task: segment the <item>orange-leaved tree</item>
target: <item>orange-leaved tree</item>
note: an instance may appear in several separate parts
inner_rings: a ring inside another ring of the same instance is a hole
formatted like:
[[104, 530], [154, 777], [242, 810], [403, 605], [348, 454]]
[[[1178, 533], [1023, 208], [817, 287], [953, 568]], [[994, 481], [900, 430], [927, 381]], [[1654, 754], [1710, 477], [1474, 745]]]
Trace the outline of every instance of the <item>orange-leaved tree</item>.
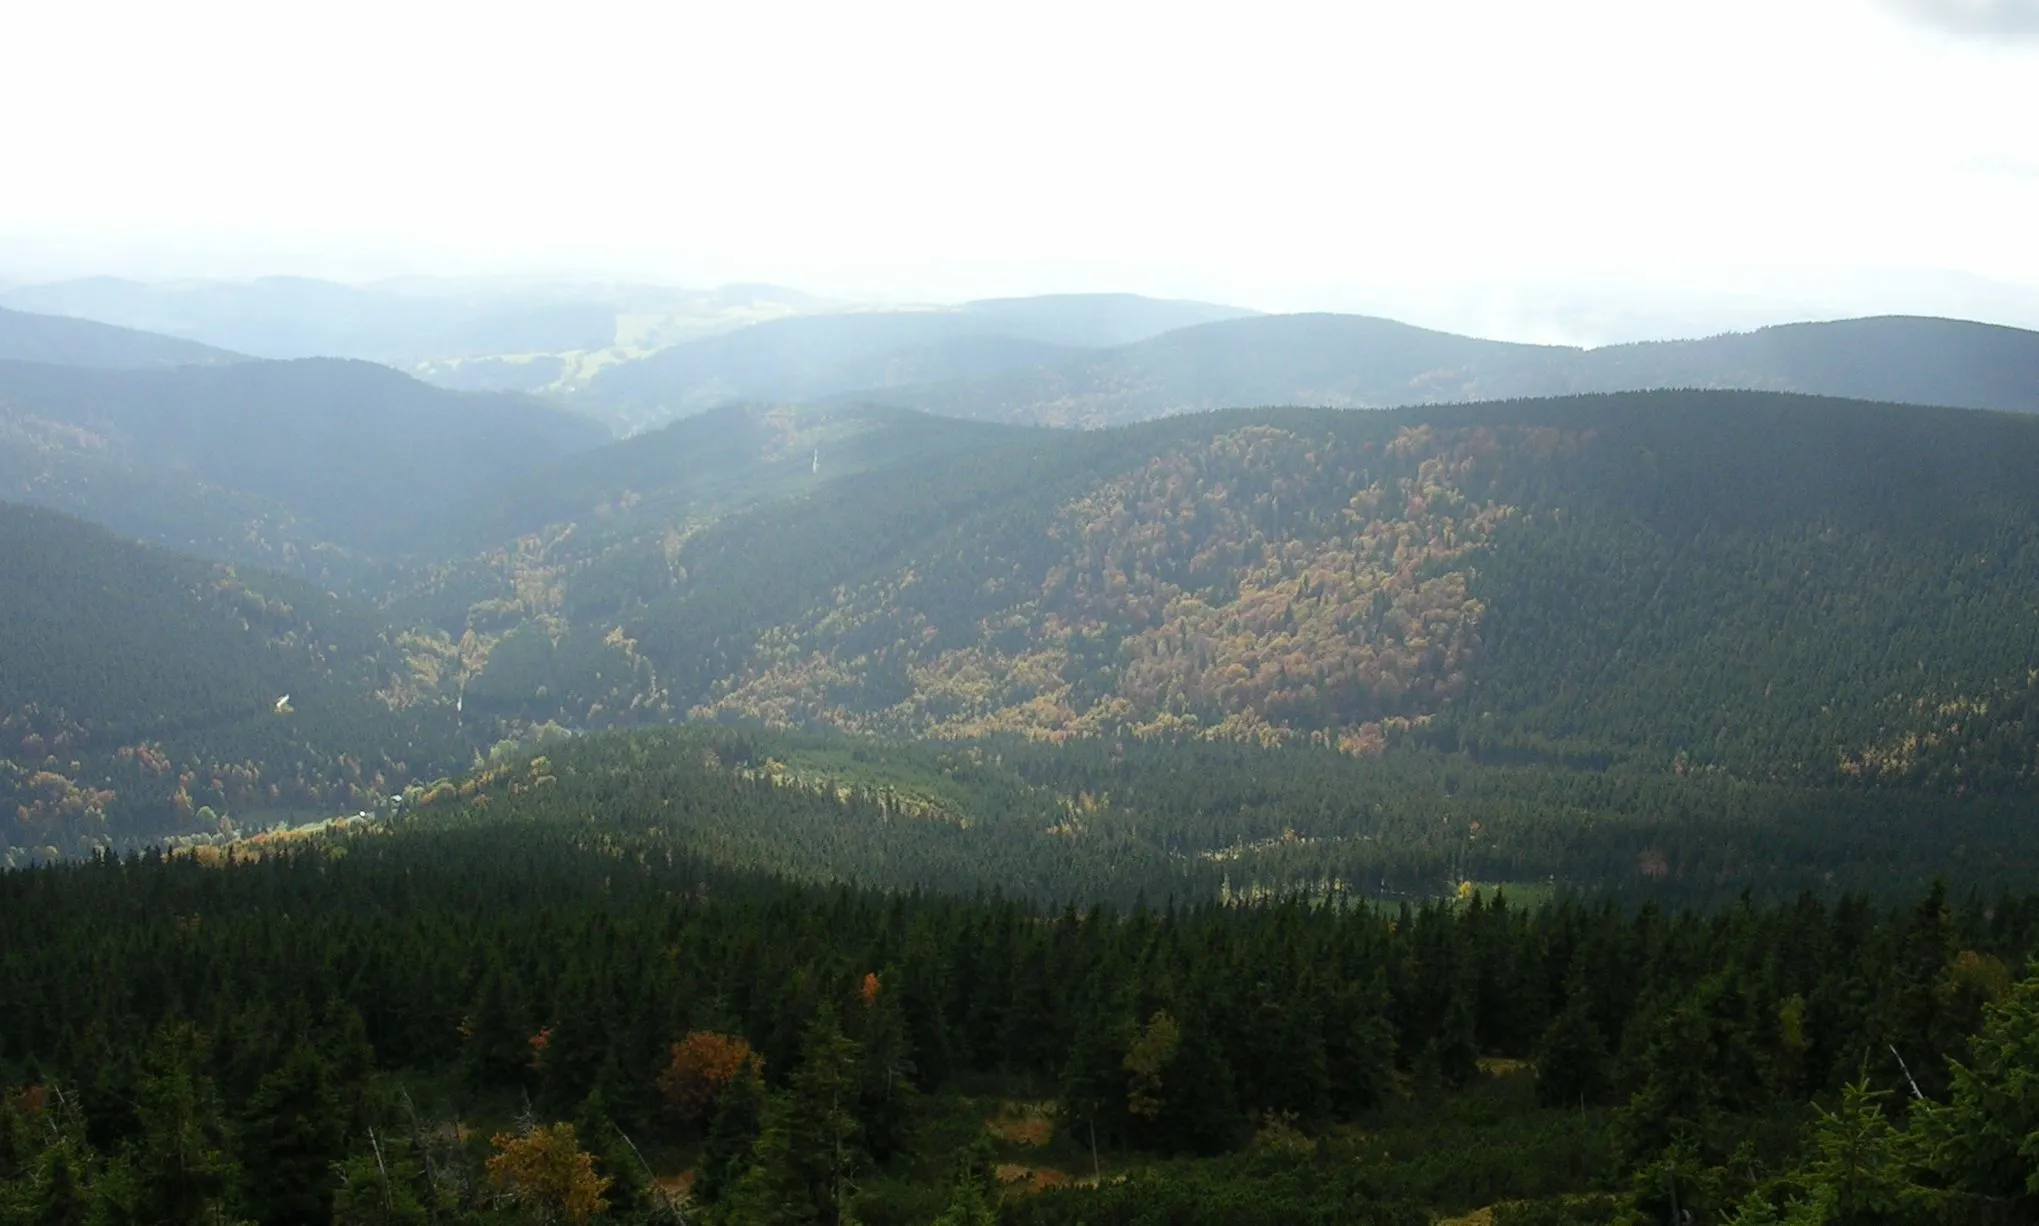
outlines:
[[709, 1119], [722, 1092], [740, 1077], [762, 1077], [763, 1062], [743, 1037], [698, 1030], [672, 1046], [670, 1062], [658, 1081], [668, 1107], [684, 1124], [695, 1125]]

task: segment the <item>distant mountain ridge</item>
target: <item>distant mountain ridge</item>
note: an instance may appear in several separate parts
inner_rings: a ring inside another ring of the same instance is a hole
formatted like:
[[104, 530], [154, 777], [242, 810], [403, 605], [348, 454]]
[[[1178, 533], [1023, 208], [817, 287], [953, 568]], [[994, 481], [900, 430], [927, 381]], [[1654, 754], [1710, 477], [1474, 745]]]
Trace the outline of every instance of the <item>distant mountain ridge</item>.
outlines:
[[826, 309], [828, 303], [798, 291], [764, 285], [732, 285], [698, 291], [651, 285], [449, 280], [414, 277], [362, 286], [298, 277], [269, 277], [246, 281], [180, 281], [148, 284], [109, 276], [0, 289], [0, 306], [147, 330], [275, 360], [335, 356], [387, 363], [462, 390], [540, 390], [577, 381], [582, 369], [642, 355], [664, 345], [790, 314]]
[[2039, 411], [2039, 332], [1991, 324], [1933, 317], [1883, 316], [1838, 321], [1789, 324], [1701, 339], [1605, 347], [1585, 352], [1585, 391], [1624, 391], [1646, 378], [1649, 386], [1736, 387], [1873, 400], [2027, 412]]
[[938, 309], [798, 315], [671, 347], [600, 371], [581, 395], [584, 401], [652, 421], [736, 403], [783, 404], [876, 393], [897, 387], [997, 375], [1080, 361], [1083, 353], [1139, 341], [1200, 323], [1251, 316], [1252, 312], [1212, 304], [1101, 294], [987, 300]]
[[1363, 316], [1289, 315], [1216, 322], [1174, 331], [1146, 341], [1026, 369], [867, 393], [871, 399], [931, 412], [1017, 423], [1093, 427], [1216, 408], [1293, 404], [1361, 408], [1670, 388], [1738, 388], [2026, 412], [2039, 411], [2039, 332], [1945, 319], [1890, 317], [1786, 325], [1708, 338], [1583, 349], [1484, 341]]
[[133, 369], [147, 369], [191, 365], [220, 365], [250, 360], [247, 356], [178, 338], [80, 319], [0, 308], [0, 360], [24, 360], [78, 366]]
[[348, 357], [387, 362], [433, 356], [599, 347], [614, 340], [614, 309], [595, 303], [505, 295], [484, 301], [394, 293], [299, 277], [268, 277], [249, 282], [200, 282], [152, 284], [104, 277], [20, 287], [0, 293], [0, 302], [21, 309], [94, 320], [207, 342], [263, 358]]

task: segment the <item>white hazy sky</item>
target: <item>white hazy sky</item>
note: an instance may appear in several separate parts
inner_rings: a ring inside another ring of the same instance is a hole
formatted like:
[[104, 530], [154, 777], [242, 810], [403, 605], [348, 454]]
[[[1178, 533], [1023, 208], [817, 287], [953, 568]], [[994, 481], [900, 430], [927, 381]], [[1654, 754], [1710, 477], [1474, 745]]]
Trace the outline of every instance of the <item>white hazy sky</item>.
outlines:
[[404, 3], [24, 2], [0, 5], [0, 280], [105, 272], [163, 276], [297, 272], [359, 280], [400, 272], [595, 274], [691, 283], [767, 279], [825, 292], [934, 297], [1106, 287], [1226, 299], [1277, 309], [1430, 301], [1530, 303], [1612, 296], [1646, 312], [1688, 294], [1835, 297], [1903, 310], [1905, 294], [2039, 303], [2039, 0], [1432, 0], [1293, 3], [932, 2]]

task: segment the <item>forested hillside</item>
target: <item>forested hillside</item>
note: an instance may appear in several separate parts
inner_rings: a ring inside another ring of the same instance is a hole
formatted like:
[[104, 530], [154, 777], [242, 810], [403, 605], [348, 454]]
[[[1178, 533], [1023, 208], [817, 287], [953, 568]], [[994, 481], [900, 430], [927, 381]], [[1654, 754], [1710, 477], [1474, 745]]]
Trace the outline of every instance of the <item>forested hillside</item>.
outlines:
[[[1746, 393], [1663, 392], [1354, 414], [1320, 410], [1236, 410], [1095, 433], [1027, 430], [877, 409], [723, 410], [609, 446], [558, 456], [480, 456], [454, 486], [317, 510], [310, 478], [269, 501], [199, 486], [216, 558], [271, 554], [373, 603], [384, 668], [457, 705], [473, 743], [485, 746], [547, 724], [589, 730], [699, 718], [838, 727], [896, 738], [1014, 736], [1051, 744], [1126, 738], [1315, 747], [1363, 761], [1408, 751], [1482, 763], [1771, 786], [2029, 797], [2039, 783], [2034, 697], [2039, 667], [2039, 420], [2007, 415]], [[74, 437], [55, 448], [133, 508], [156, 490], [109, 459], [122, 449]], [[294, 544], [375, 523], [420, 563]], [[125, 633], [146, 642], [152, 614], [138, 603]], [[384, 483], [441, 462], [415, 452]], [[358, 757], [387, 743], [381, 730], [342, 749]], [[483, 478], [490, 458], [525, 474]], [[45, 464], [49, 451], [0, 453]]]
[[90, 369], [44, 363], [0, 362], [0, 498], [51, 506], [181, 550], [239, 563], [261, 564], [336, 584], [365, 564], [360, 554], [400, 558], [415, 548], [447, 505], [606, 438], [599, 426], [524, 397], [446, 392], [369, 363], [310, 360], [142, 371]]
[[186, 340], [88, 321], [0, 308], [0, 361], [25, 360], [76, 366], [143, 369], [195, 364], [214, 365], [248, 360], [241, 355]]
[[640, 435], [567, 456], [535, 470], [479, 490], [448, 509], [433, 533], [442, 550], [500, 548], [505, 542], [573, 525], [573, 538], [552, 548], [559, 559], [588, 559], [629, 540], [649, 523], [695, 529], [732, 511], [806, 494], [838, 478], [881, 471], [899, 476], [946, 465], [1031, 432], [1013, 428], [862, 406], [858, 407], [713, 410]]
[[1580, 349], [1489, 342], [1356, 315], [1292, 315], [1216, 322], [1052, 364], [919, 387], [888, 388], [866, 394], [887, 403], [968, 417], [1028, 424], [1095, 427], [1201, 410], [1254, 405], [1308, 405], [1361, 408], [1666, 388], [1733, 388], [2028, 412], [2039, 411], [2039, 333], [1957, 320], [1891, 317], [1786, 325], [1704, 339]]
[[312, 810], [319, 816], [373, 804], [417, 774], [447, 770], [465, 762], [427, 644], [404, 641], [367, 615], [295, 580], [204, 563], [115, 538], [105, 531], [45, 510], [0, 503], [0, 548], [7, 579], [0, 587], [0, 815], [0, 862], [72, 854], [178, 833], [215, 835], [241, 827]]
[[[1288, 410], [1207, 415], [1104, 433], [968, 433], [910, 416], [865, 434], [877, 455], [947, 437], [946, 449], [846, 473], [781, 458], [771, 499], [698, 520], [660, 501], [657, 472], [565, 526], [436, 577], [390, 610], [476, 644], [469, 699], [500, 715], [589, 726], [703, 715], [828, 724], [898, 735], [1177, 735], [1326, 744], [1364, 756], [1407, 741], [1481, 756], [1823, 784], [1910, 783], [1957, 792], [2023, 790], [2035, 779], [2030, 707], [2039, 659], [2038, 422], [2011, 416], [1742, 393], [1651, 393], [1365, 414]], [[727, 439], [761, 428], [737, 415], [719, 425]], [[714, 471], [763, 474], [731, 460]]]
[[1947, 319], [1892, 316], [1827, 322], [1790, 324], [1696, 340], [1604, 347], [1583, 354], [1576, 391], [1612, 391], [1638, 387], [1741, 387], [1883, 401], [2039, 412], [2039, 333], [2023, 329]]

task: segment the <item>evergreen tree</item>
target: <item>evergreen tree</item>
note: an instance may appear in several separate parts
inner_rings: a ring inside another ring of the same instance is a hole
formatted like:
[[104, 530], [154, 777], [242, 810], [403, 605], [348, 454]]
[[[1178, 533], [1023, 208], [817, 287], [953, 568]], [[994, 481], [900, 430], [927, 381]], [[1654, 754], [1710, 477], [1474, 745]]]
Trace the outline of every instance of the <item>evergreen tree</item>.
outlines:
[[882, 1164], [890, 1158], [903, 1141], [918, 1094], [914, 1079], [916, 1063], [903, 1011], [897, 973], [888, 971], [885, 975], [867, 975], [861, 986], [857, 1003], [853, 1006], [854, 1038], [857, 1044], [858, 1085], [855, 1112], [859, 1122], [861, 1142], [874, 1161]]
[[1820, 1110], [1812, 1132], [1811, 1151], [1804, 1162], [1800, 1178], [1810, 1191], [1805, 1200], [1791, 1210], [1786, 1219], [1794, 1226], [1907, 1226], [1935, 1218], [1935, 1198], [1911, 1178], [1916, 1167], [1913, 1138], [1893, 1125], [1882, 1106], [1887, 1092], [1871, 1090], [1860, 1080], [1846, 1087], [1836, 1111]]
[[1057, 1116], [1091, 1152], [1094, 1176], [1097, 1172], [1099, 1149], [1123, 1135], [1126, 1114], [1126, 1051], [1111, 1016], [1094, 1007], [1084, 1010], [1077, 1025], [1075, 1039], [1060, 1071]]
[[714, 1113], [705, 1136], [697, 1166], [699, 1172], [693, 1189], [696, 1198], [711, 1205], [723, 1198], [755, 1163], [755, 1147], [759, 1142], [769, 1100], [761, 1075], [754, 1065], [747, 1065], [724, 1089], [715, 1102]]
[[1545, 1106], [1576, 1106], [1597, 1104], [1607, 1090], [1610, 1068], [1605, 1042], [1583, 996], [1576, 996], [1548, 1027], [1536, 1052], [1537, 1100]]
[[299, 1042], [280, 1065], [260, 1082], [244, 1113], [238, 1152], [247, 1170], [247, 1209], [266, 1226], [321, 1226], [331, 1219], [331, 1167], [343, 1155], [345, 1115], [331, 1086], [326, 1061], [310, 1043]]
[[808, 1178], [808, 1164], [795, 1145], [795, 1110], [791, 1096], [775, 1094], [766, 1099], [757, 1135], [748, 1155], [746, 1168], [719, 1199], [712, 1220], [725, 1226], [805, 1226], [826, 1220]]
[[616, 1215], [627, 1216], [643, 1213], [656, 1205], [658, 1196], [641, 1155], [612, 1119], [599, 1088], [590, 1093], [577, 1111], [574, 1126], [576, 1136], [611, 1180], [605, 1194], [611, 1209]]
[[1474, 1009], [1468, 993], [1462, 988], [1450, 996], [1444, 1015], [1442, 1029], [1431, 1041], [1430, 1052], [1437, 1074], [1445, 1086], [1456, 1088], [1465, 1084], [1479, 1074], [1479, 1062]]
[[378, 1136], [371, 1128], [366, 1149], [353, 1154], [337, 1165], [331, 1215], [334, 1226], [424, 1226], [433, 1219], [428, 1207], [431, 1201], [423, 1165], [406, 1138]]
[[992, 1167], [990, 1146], [981, 1134], [958, 1157], [956, 1171], [947, 1205], [932, 1226], [997, 1226], [997, 1187]]
[[2026, 1215], [2039, 1214], [2039, 963], [2034, 964], [2003, 1000], [1986, 1007], [1984, 1029], [1970, 1040], [1966, 1059], [1951, 1065], [1952, 1101], [1942, 1107], [1925, 1107], [1920, 1129], [1929, 1146], [1929, 1160], [1957, 1190], [1975, 1196], [2000, 1200]]
[[144, 1056], [137, 1108], [140, 1135], [128, 1154], [127, 1174], [137, 1192], [135, 1207], [140, 1221], [163, 1226], [215, 1226], [232, 1216], [228, 1211], [243, 1174], [230, 1153], [227, 1127], [212, 1081], [203, 1074], [207, 1053], [206, 1040], [194, 1027], [185, 1022], [161, 1029]]
[[722, 1217], [726, 1222], [768, 1226], [812, 1222], [837, 1226], [847, 1221], [855, 1189], [853, 1178], [865, 1159], [859, 1144], [860, 1126], [854, 1112], [859, 1076], [859, 1046], [843, 1034], [834, 1005], [826, 1001], [804, 1032], [800, 1060], [786, 1092], [770, 1096], [765, 1107], [747, 1169], [726, 1194]]

